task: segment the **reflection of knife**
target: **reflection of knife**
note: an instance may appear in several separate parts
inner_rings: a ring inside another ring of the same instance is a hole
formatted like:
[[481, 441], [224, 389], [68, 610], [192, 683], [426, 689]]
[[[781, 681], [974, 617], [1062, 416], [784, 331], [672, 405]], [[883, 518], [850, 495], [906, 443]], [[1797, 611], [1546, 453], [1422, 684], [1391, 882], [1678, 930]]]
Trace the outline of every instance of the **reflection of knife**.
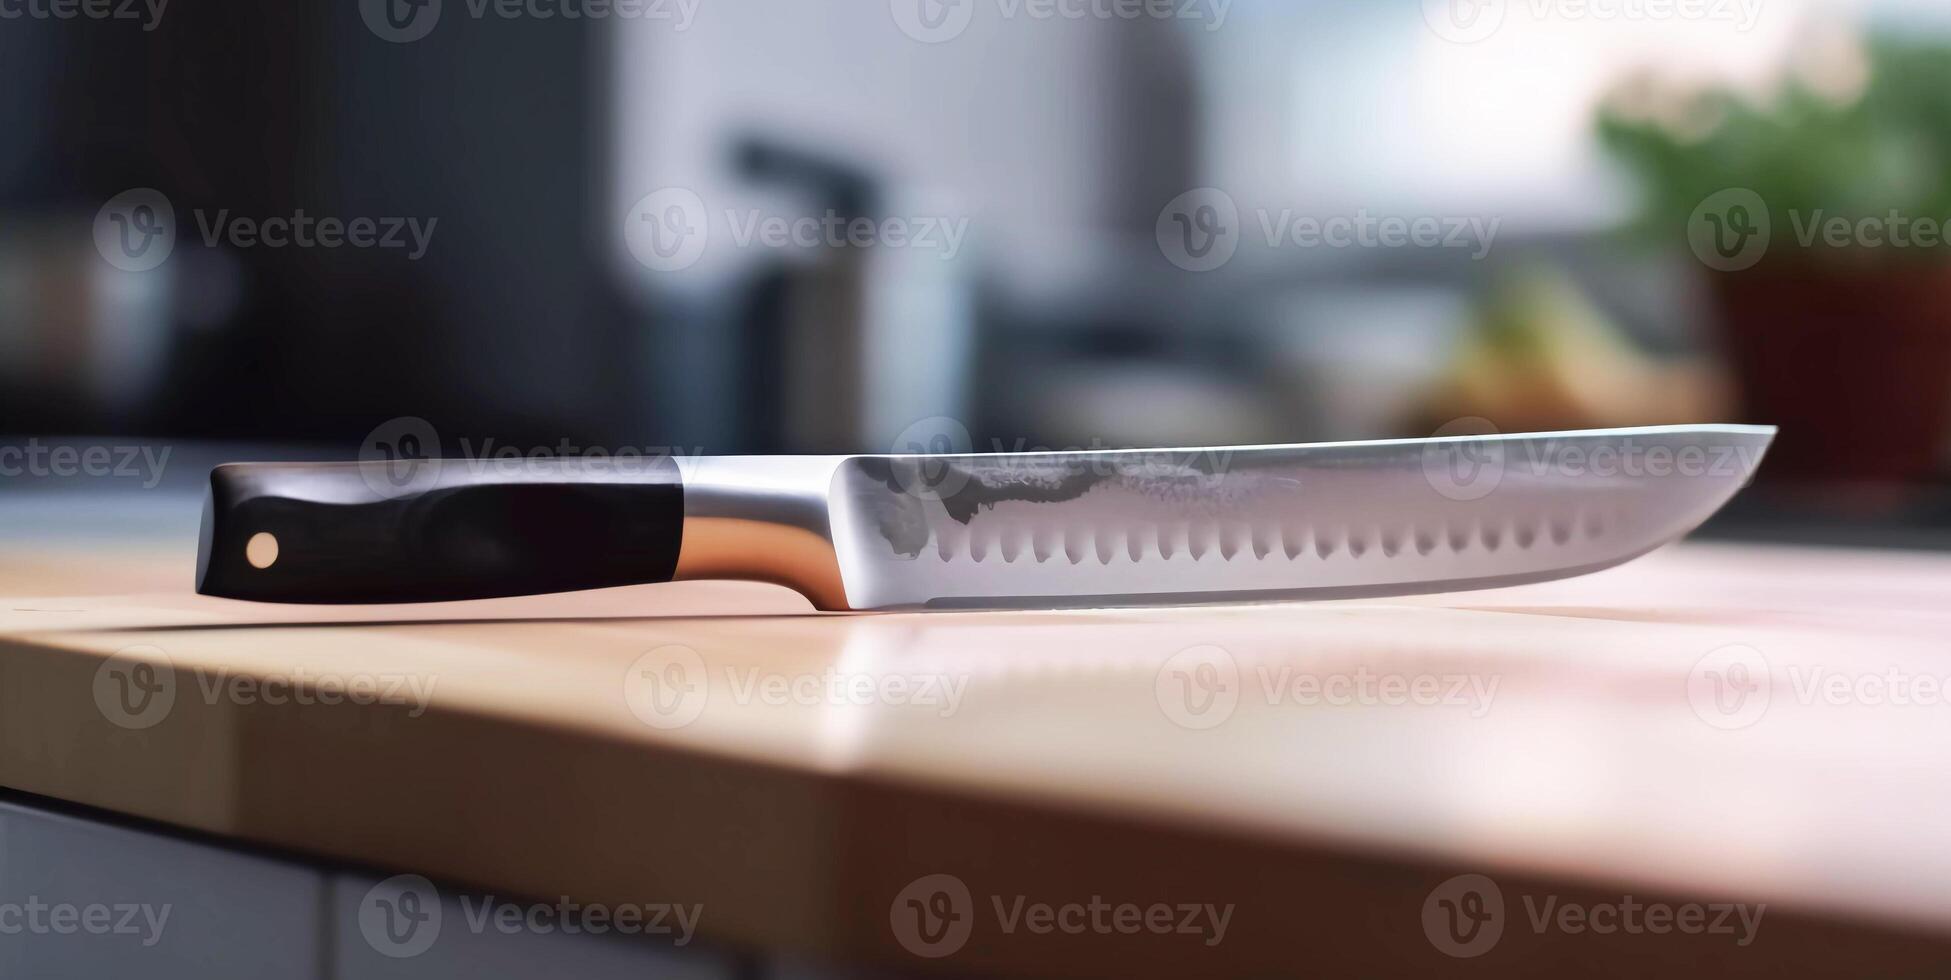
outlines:
[[226, 465], [213, 471], [198, 563], [198, 591], [245, 600], [320, 603], [429, 601], [518, 595], [695, 578], [745, 578], [789, 584], [824, 609], [1044, 606], [1352, 597], [1481, 588], [1573, 576], [1618, 564], [1684, 535], [1748, 482], [1775, 429], [1718, 425], [1243, 448], [922, 456], [382, 460], [368, 463]]

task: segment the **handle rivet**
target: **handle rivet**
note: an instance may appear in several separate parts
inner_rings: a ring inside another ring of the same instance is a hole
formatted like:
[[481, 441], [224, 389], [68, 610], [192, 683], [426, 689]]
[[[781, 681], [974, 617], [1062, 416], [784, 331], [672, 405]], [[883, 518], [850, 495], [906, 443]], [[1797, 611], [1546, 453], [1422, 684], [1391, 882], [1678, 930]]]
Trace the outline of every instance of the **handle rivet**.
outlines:
[[246, 543], [245, 554], [248, 562], [255, 568], [264, 569], [271, 567], [279, 558], [279, 542], [275, 536], [267, 532], [259, 532], [251, 537]]

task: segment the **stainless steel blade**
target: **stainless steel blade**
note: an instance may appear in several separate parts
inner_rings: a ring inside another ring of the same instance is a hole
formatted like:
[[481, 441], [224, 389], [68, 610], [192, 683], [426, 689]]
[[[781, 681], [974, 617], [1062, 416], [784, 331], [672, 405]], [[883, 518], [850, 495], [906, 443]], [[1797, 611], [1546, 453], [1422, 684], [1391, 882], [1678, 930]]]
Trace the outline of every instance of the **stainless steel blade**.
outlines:
[[1491, 587], [1584, 574], [1627, 561], [1689, 532], [1747, 483], [1774, 435], [1773, 427], [1711, 425], [1260, 447], [940, 456], [859, 456], [836, 461], [827, 489], [828, 526], [849, 608], [875, 609], [929, 606], [1045, 606], [1355, 597]]

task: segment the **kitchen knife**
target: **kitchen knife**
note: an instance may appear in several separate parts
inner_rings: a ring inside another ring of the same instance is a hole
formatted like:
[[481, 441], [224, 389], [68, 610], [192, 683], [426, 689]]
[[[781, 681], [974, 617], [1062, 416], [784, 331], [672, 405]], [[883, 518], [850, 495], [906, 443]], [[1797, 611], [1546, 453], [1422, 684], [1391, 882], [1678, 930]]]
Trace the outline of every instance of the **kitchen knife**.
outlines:
[[204, 594], [259, 601], [310, 603], [388, 603], [499, 597], [686, 579], [737, 578], [781, 583], [830, 611], [928, 607], [1037, 607], [1377, 596], [1503, 586], [1579, 575], [1629, 560], [1690, 532], [1748, 482], [1775, 432], [1770, 426], [1705, 425], [1234, 448], [940, 455], [468, 460], [403, 459], [325, 464], [228, 464], [213, 470], [199, 548], [197, 586]]

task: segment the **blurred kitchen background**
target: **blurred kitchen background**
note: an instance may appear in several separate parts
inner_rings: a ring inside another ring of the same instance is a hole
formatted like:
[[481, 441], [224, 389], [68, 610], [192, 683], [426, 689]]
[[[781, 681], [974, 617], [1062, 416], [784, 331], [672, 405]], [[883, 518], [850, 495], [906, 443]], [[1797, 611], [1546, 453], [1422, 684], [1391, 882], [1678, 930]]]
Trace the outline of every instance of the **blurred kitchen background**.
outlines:
[[[1514, 431], [1695, 421], [1778, 423], [1785, 431], [1758, 487], [1713, 529], [1727, 535], [1951, 546], [1951, 235], [1951, 7], [1938, 0], [659, 0], [605, 4], [447, 0], [176, 0], [155, 15], [154, 0], [133, 19], [0, 19], [0, 441], [162, 442], [223, 456], [229, 443], [348, 458], [396, 418], [425, 419], [448, 454], [472, 445], [672, 448], [713, 453], [1091, 448], [1424, 436], [1461, 425]], [[272, 245], [234, 225], [298, 216], [431, 223], [424, 247]], [[174, 244], [152, 269], [134, 254], [158, 233]], [[170, 481], [201, 481], [200, 468], [177, 462]]]

